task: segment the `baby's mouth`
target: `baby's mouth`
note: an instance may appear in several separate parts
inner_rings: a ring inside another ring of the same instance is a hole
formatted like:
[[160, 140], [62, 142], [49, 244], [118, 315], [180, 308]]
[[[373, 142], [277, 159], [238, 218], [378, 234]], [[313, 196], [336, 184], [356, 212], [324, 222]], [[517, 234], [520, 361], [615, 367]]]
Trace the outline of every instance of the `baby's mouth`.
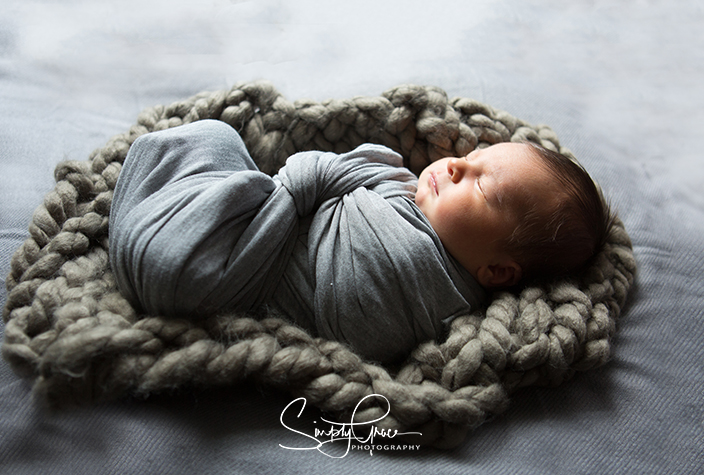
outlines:
[[434, 192], [436, 196], [439, 195], [435, 173], [431, 171], [429, 178], [430, 185]]

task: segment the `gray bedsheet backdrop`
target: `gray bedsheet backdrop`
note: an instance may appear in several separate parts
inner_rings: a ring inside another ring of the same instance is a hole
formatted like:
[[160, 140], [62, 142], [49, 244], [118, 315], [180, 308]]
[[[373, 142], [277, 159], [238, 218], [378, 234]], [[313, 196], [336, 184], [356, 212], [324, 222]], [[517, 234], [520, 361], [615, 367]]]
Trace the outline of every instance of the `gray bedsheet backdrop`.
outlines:
[[[307, 447], [311, 441], [284, 426], [279, 417], [293, 398], [270, 389], [247, 386], [207, 391], [183, 391], [142, 400], [126, 400], [48, 414], [32, 400], [30, 386], [0, 361], [0, 473], [290, 473], [327, 474], [339, 471], [354, 473], [694, 473], [704, 465], [704, 329], [704, 257], [704, 161], [700, 128], [704, 120], [704, 8], [695, 0], [636, 2], [578, 1], [391, 1], [322, 2], [298, 0], [179, 2], [149, 0], [116, 2], [34, 2], [3, 0], [0, 13], [0, 305], [5, 303], [4, 282], [13, 252], [24, 240], [32, 213], [53, 186], [53, 167], [63, 159], [83, 160], [115, 134], [128, 130], [142, 108], [183, 99], [203, 90], [226, 89], [239, 80], [268, 79], [290, 100], [376, 95], [399, 83], [438, 85], [451, 96], [473, 97], [533, 123], [547, 123], [595, 176], [619, 212], [633, 241], [639, 271], [629, 304], [620, 320], [611, 362], [599, 370], [581, 374], [559, 388], [531, 388], [515, 394], [508, 412], [473, 431], [462, 446], [447, 453], [436, 449], [353, 451], [337, 460], [317, 451], [295, 451], [280, 447]], [[308, 406], [297, 421], [299, 406], [286, 412], [286, 424], [309, 432], [325, 416]]]

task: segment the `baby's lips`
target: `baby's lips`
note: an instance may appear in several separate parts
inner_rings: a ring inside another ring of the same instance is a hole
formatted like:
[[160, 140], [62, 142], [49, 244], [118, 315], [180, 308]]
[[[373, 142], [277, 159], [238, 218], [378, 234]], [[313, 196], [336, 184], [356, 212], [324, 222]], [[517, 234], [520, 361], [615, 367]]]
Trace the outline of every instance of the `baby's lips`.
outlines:
[[439, 195], [439, 194], [435, 172], [431, 172], [429, 175], [429, 179], [430, 185], [434, 192], [436, 196]]

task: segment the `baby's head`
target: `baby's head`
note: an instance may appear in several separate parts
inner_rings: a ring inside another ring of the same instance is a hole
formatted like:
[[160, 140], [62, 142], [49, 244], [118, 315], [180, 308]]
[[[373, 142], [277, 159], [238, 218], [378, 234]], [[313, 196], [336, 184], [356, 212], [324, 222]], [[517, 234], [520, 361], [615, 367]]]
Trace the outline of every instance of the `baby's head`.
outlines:
[[420, 175], [415, 201], [426, 216], [447, 250], [486, 288], [510, 287], [524, 280], [543, 279], [560, 276], [579, 270], [595, 253], [605, 240], [613, 221], [613, 217], [600, 192], [588, 174], [582, 167], [565, 156], [530, 143], [500, 143], [484, 149], [477, 149], [465, 157], [448, 157], [430, 164]]

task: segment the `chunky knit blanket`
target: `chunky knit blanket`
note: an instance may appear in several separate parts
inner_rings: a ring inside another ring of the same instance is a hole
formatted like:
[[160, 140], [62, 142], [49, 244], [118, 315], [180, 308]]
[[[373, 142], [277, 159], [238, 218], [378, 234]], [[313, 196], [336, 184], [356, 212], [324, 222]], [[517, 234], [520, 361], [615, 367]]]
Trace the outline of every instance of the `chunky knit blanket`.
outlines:
[[529, 385], [558, 385], [576, 373], [600, 366], [609, 359], [610, 341], [636, 271], [630, 240], [620, 220], [612, 227], [607, 243], [584, 274], [514, 293], [496, 292], [487, 309], [455, 319], [445, 341], [420, 344], [401, 367], [385, 368], [365, 361], [338, 342], [313, 337], [280, 315], [222, 315], [198, 322], [138, 314], [118, 292], [108, 261], [108, 223], [113, 189], [130, 145], [142, 134], [208, 118], [222, 120], [238, 130], [261, 170], [272, 174], [295, 152], [312, 149], [345, 152], [365, 142], [381, 143], [403, 154], [406, 166], [417, 173], [437, 157], [466, 154], [476, 147], [504, 141], [529, 140], [571, 156], [548, 126], [533, 126], [508, 114], [468, 98], [449, 99], [441, 89], [406, 85], [396, 87], [377, 97], [359, 97], [343, 100], [289, 102], [267, 82], [246, 82], [225, 91], [204, 92], [180, 102], [143, 111], [128, 132], [115, 136], [86, 161], [61, 162], [55, 170], [56, 185], [33, 214], [29, 237], [15, 253], [7, 281], [8, 297], [3, 316], [6, 325], [2, 354], [17, 373], [33, 380], [35, 396], [52, 408], [131, 395], [146, 395], [179, 387], [229, 385], [248, 380], [285, 390], [346, 421], [365, 422], [381, 418], [388, 407], [380, 398], [369, 398], [355, 411], [359, 401], [369, 394], [382, 394], [390, 404], [390, 412], [376, 427], [422, 432], [421, 443], [450, 448], [461, 442], [468, 430], [505, 409], [511, 392]]

